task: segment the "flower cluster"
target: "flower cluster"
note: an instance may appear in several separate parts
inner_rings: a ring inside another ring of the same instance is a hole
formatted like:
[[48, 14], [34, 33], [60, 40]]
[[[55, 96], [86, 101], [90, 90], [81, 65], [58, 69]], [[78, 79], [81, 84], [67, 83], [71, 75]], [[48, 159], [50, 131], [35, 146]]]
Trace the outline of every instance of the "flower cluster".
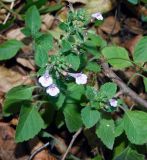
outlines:
[[60, 92], [59, 88], [53, 83], [53, 80], [51, 76], [47, 73], [44, 74], [44, 75], [39, 78], [39, 80], [38, 80], [41, 85], [46, 88], [46, 93], [50, 95], [51, 96], [57, 96]]
[[[39, 80], [38, 80], [41, 85], [46, 88], [46, 93], [50, 95], [51, 96], [57, 96], [60, 92], [59, 88], [53, 83], [53, 79], [52, 78], [48, 73], [47, 71], [44, 75], [39, 78]], [[85, 74], [81, 73], [68, 73], [66, 74], [74, 78], [75, 78], [75, 82], [79, 85], [82, 84], [86, 84], [87, 82], [87, 76]]]

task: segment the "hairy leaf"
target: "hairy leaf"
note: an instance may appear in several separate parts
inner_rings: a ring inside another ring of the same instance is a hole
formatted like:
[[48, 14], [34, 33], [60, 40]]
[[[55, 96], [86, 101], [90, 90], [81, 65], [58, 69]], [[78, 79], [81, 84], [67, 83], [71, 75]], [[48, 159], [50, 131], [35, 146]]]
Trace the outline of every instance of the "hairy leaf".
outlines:
[[0, 45], [0, 60], [6, 60], [11, 58], [14, 57], [22, 46], [23, 45], [20, 41], [14, 40], [9, 40]]
[[20, 111], [20, 116], [18, 117], [20, 117], [18, 125], [16, 129], [16, 137], [15, 137], [17, 142], [22, 142], [28, 140], [32, 138], [39, 133], [40, 130], [44, 127], [44, 123], [35, 106], [22, 106], [21, 113]]

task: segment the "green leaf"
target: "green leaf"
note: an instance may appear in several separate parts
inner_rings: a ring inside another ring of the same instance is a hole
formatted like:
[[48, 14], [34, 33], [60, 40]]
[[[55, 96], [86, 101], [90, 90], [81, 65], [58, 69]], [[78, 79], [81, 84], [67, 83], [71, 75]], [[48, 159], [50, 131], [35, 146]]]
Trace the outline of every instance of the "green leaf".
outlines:
[[18, 86], [11, 89], [11, 90], [7, 92], [6, 97], [5, 95], [4, 107], [3, 109], [4, 113], [9, 113], [13, 112], [14, 113], [18, 111], [19, 111], [20, 107], [21, 109], [21, 104], [26, 102], [27, 101], [31, 100], [32, 96], [32, 94], [34, 87], [32, 86]]
[[102, 119], [96, 129], [96, 133], [97, 135], [106, 146], [110, 149], [112, 149], [114, 144], [115, 136], [115, 129], [114, 122], [115, 121], [111, 120]]
[[19, 50], [23, 45], [20, 41], [14, 40], [9, 40], [0, 45], [0, 60], [6, 60], [11, 58], [15, 56]]
[[72, 46], [69, 41], [66, 40], [62, 40], [62, 47], [61, 51], [63, 52], [67, 52], [71, 50]]
[[132, 149], [129, 147], [127, 147], [121, 154], [114, 158], [114, 160], [145, 160], [145, 159], [144, 155], [140, 154], [136, 151]]
[[65, 5], [59, 4], [54, 5], [52, 6], [53, 5], [49, 6], [48, 6], [42, 9], [40, 9], [40, 13], [41, 13], [45, 14], [43, 13], [54, 12], [59, 10]]
[[89, 62], [86, 67], [87, 70], [97, 73], [101, 71], [101, 67], [95, 62]]
[[18, 125], [16, 129], [16, 138], [15, 136], [16, 142], [22, 142], [28, 140], [32, 138], [39, 133], [40, 130], [44, 127], [44, 123], [35, 106], [22, 106], [20, 114], [19, 118], [20, 117]]
[[69, 83], [68, 85], [67, 83], [67, 88], [66, 97], [68, 100], [68, 102], [72, 100], [76, 101], [75, 100], [77, 101], [78, 99], [79, 101], [84, 93], [85, 89], [83, 85], [78, 85], [74, 83]]
[[107, 83], [106, 83], [103, 85], [101, 87], [99, 92], [104, 96], [108, 98], [109, 99], [113, 98], [116, 93], [117, 89], [117, 85], [115, 83], [109, 82]]
[[82, 109], [81, 114], [83, 122], [86, 127], [86, 128], [90, 128], [94, 126], [99, 120], [100, 118], [100, 114], [97, 110], [93, 110], [89, 107], [86, 107]]
[[140, 145], [146, 143], [147, 141], [147, 125], [144, 124], [147, 124], [147, 113], [140, 111], [126, 111], [126, 112], [123, 119], [124, 121], [124, 129], [127, 136], [130, 142], [136, 144]]
[[80, 60], [79, 56], [77, 56], [73, 54], [68, 54], [70, 55], [66, 56], [66, 59], [67, 63], [71, 64], [72, 70], [73, 68], [76, 72], [77, 71], [80, 65]]
[[53, 47], [53, 38], [50, 34], [44, 35], [44, 34], [42, 35], [38, 38], [36, 39], [35, 44], [35, 62], [39, 67], [43, 67], [47, 65], [46, 64], [48, 63], [48, 51], [52, 49]]
[[94, 87], [88, 86], [86, 88], [86, 97], [90, 100], [94, 100], [97, 95], [97, 91]]
[[60, 93], [57, 100], [56, 100], [55, 104], [57, 107], [57, 109], [59, 109], [63, 106], [65, 99], [66, 98], [64, 94]]
[[110, 63], [114, 68], [120, 69], [124, 69], [122, 68], [128, 67], [132, 65], [129, 58], [127, 50], [125, 48], [114, 46], [110, 46], [112, 47], [105, 47], [102, 51], [102, 53], [107, 60], [109, 64]]
[[135, 50], [133, 56], [134, 54], [134, 60], [135, 62], [139, 62], [144, 63], [142, 62], [147, 62], [147, 36], [143, 36], [145, 37], [142, 37], [140, 41], [139, 41], [135, 47]]
[[48, 105], [50, 106], [46, 106], [48, 107], [46, 108], [45, 109], [41, 115], [42, 115], [42, 119], [44, 120], [44, 125], [45, 123], [44, 128], [48, 127], [46, 126], [50, 126], [50, 125], [54, 119], [55, 113], [55, 107], [51, 106], [53, 105]]
[[40, 47], [44, 48], [44, 50], [48, 52], [50, 50], [53, 48], [53, 38], [51, 34], [42, 34], [37, 38], [35, 40], [35, 44], [36, 46], [40, 46]]
[[123, 132], [124, 130], [124, 126], [123, 119], [119, 119], [116, 121], [115, 128], [115, 137], [116, 137], [120, 136]]
[[64, 113], [65, 120], [67, 127], [70, 132], [74, 132], [77, 131], [81, 126], [82, 128], [82, 120], [80, 114], [80, 113], [77, 106], [73, 104], [67, 104], [65, 108], [63, 113]]
[[40, 67], [45, 67], [48, 62], [48, 51], [47, 53], [45, 49], [44, 51], [44, 48], [40, 46], [37, 46], [35, 49], [35, 61], [36, 65], [38, 65]]
[[[93, 46], [102, 47], [106, 46], [106, 41], [102, 39], [103, 38], [98, 35], [93, 33], [88, 33], [88, 37], [90, 40], [85, 42], [85, 43], [88, 47], [90, 44]], [[91, 43], [89, 43], [90, 41]]]
[[29, 8], [26, 13], [25, 19], [25, 23], [27, 28], [30, 29], [30, 30], [32, 34], [32, 36], [36, 36], [35, 35], [39, 30], [41, 26], [41, 22], [40, 15], [37, 8], [35, 7], [37, 6], [33, 6]]
[[6, 99], [10, 99], [15, 100], [15, 99], [20, 100], [30, 100], [32, 98], [32, 94], [34, 87], [32, 86], [28, 86], [23, 85], [15, 87], [8, 91], [6, 95]]
[[93, 55], [94, 57], [99, 58], [101, 55], [97, 48], [98, 47], [93, 46], [89, 46], [85, 45], [84, 48], [87, 52]]
[[138, 0], [129, 0], [127, 1], [135, 5], [138, 4]]
[[147, 0], [141, 0], [142, 2], [147, 3]]
[[145, 92], [147, 92], [147, 78], [145, 77], [143, 77], [143, 80], [145, 88]]

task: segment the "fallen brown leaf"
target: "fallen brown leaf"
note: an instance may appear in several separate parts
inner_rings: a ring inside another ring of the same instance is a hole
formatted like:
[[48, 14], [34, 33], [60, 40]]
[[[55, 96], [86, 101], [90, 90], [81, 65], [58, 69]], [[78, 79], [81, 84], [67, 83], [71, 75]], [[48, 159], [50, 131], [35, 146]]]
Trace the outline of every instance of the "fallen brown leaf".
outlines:
[[135, 47], [137, 43], [142, 37], [142, 35], [138, 35], [129, 40], [125, 41], [124, 45], [125, 49], [126, 47], [130, 52], [131, 53], [133, 54]]
[[55, 135], [55, 136], [57, 140], [56, 141], [58, 142], [55, 143], [55, 147], [59, 153], [64, 154], [66, 152], [67, 148], [67, 146], [63, 138], [62, 138], [57, 135]]
[[110, 16], [104, 20], [104, 22], [100, 27], [101, 30], [108, 34], [114, 35], [118, 33], [120, 30], [120, 23], [114, 18], [116, 17]]
[[[41, 151], [37, 154], [35, 156], [33, 159], [34, 160], [57, 160], [55, 157], [50, 154], [46, 148], [45, 149]], [[29, 140], [29, 145], [31, 150], [31, 154], [32, 153], [37, 149], [43, 146], [44, 145], [37, 137], [35, 138], [30, 141]]]
[[0, 91], [5, 93], [12, 88], [18, 85], [25, 84], [32, 84], [32, 80], [26, 76], [24, 76], [17, 72], [2, 66], [0, 66]]
[[42, 31], [46, 31], [51, 28], [52, 25], [54, 21], [54, 17], [53, 16], [49, 14], [46, 14], [41, 16], [42, 20], [42, 24], [41, 29]]
[[[0, 160], [24, 160], [28, 158], [28, 156], [26, 156], [22, 155], [22, 145], [20, 148], [20, 145], [18, 151], [17, 149], [17, 144], [16, 144], [14, 139], [15, 135], [15, 130], [8, 125], [10, 124], [6, 123], [0, 122]], [[23, 152], [24, 153], [25, 153], [24, 149]], [[17, 155], [18, 157], [15, 156]]]
[[34, 60], [30, 60], [23, 58], [19, 58], [19, 56], [16, 60], [17, 62], [21, 64], [21, 65], [30, 69], [34, 71], [35, 69], [34, 65], [35, 66]]
[[103, 13], [107, 12], [111, 10], [116, 6], [116, 2], [118, 1], [114, 0], [90, 0], [88, 1], [87, 2], [87, 3], [85, 7], [85, 9], [86, 9], [88, 13], [93, 14], [91, 13], [99, 12]]
[[13, 39], [22, 40], [24, 37], [25, 39], [25, 36], [21, 31], [22, 28], [15, 28], [17, 29], [13, 29], [9, 31], [6, 33], [6, 37], [9, 39]]
[[141, 26], [141, 23], [135, 18], [127, 18], [126, 20], [125, 18], [125, 23], [124, 27], [127, 29], [131, 32], [137, 34], [143, 34], [143, 30]]

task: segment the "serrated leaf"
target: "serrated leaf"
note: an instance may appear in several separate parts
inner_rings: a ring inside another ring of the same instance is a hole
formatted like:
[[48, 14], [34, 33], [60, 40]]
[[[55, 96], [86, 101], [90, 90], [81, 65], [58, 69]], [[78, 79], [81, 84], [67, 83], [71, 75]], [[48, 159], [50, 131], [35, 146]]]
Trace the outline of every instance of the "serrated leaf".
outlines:
[[129, 147], [127, 147], [121, 154], [114, 158], [114, 160], [145, 160], [145, 159], [144, 155], [140, 154], [136, 151], [132, 149]]
[[86, 127], [86, 128], [90, 128], [94, 126], [99, 120], [100, 118], [100, 114], [97, 110], [93, 110], [89, 107], [86, 107], [82, 109], [81, 114], [83, 122]]
[[69, 41], [63, 40], [62, 41], [62, 47], [61, 51], [64, 52], [70, 51], [72, 47], [72, 46]]
[[147, 124], [147, 113], [140, 111], [126, 111], [123, 119], [124, 121], [124, 129], [127, 136], [130, 142], [136, 144], [140, 145], [146, 143], [147, 141], [147, 125], [144, 124]]
[[117, 85], [115, 83], [109, 82], [107, 83], [105, 83], [105, 84], [101, 86], [100, 91], [99, 91], [101, 94], [109, 99], [111, 99], [116, 93], [117, 89]]
[[45, 51], [47, 50], [43, 50], [45, 49], [40, 46], [37, 46], [35, 49], [35, 61], [36, 65], [38, 65], [40, 67], [45, 67], [48, 62], [48, 52]]
[[134, 54], [134, 60], [135, 62], [139, 62], [144, 63], [142, 62], [147, 62], [147, 36], [143, 36], [145, 37], [142, 37], [140, 41], [139, 41], [135, 47], [135, 50], [133, 56]]
[[50, 34], [48, 35], [49, 34], [45, 35], [44, 34], [42, 35], [35, 40], [35, 62], [39, 67], [43, 67], [47, 65], [46, 64], [48, 63], [48, 51], [52, 49], [53, 47], [53, 38]]
[[71, 68], [76, 71], [77, 71], [80, 65], [80, 60], [79, 56], [74, 55], [72, 54], [68, 54], [70, 55], [66, 56], [66, 59], [67, 63], [71, 64]]
[[115, 121], [111, 120], [102, 119], [96, 129], [96, 133], [97, 135], [106, 146], [110, 149], [112, 149], [114, 144], [115, 136], [115, 129], [114, 122]]
[[97, 91], [94, 87], [88, 86], [86, 88], [86, 97], [90, 100], [94, 100], [97, 94]]
[[9, 113], [13, 112], [14, 113], [18, 111], [19, 111], [20, 107], [21, 109], [21, 104], [26, 102], [27, 100], [31, 100], [32, 96], [32, 94], [34, 87], [32, 86], [18, 86], [13, 88], [9, 91], [8, 92], [5, 97], [4, 105], [3, 109], [4, 113]]
[[29, 8], [26, 13], [25, 19], [25, 23], [27, 28], [30, 29], [31, 32], [34, 37], [35, 35], [39, 30], [41, 26], [41, 20], [40, 15], [37, 8], [35, 7], [37, 6], [33, 6]]
[[14, 40], [9, 40], [0, 45], [0, 60], [6, 60], [11, 58], [15, 56], [19, 50], [23, 45], [20, 41]]
[[133, 64], [130, 61], [127, 50], [125, 48], [114, 46], [110, 46], [112, 47], [105, 47], [102, 51], [102, 53], [107, 60], [109, 64], [110, 63], [114, 68], [120, 69], [124, 69], [123, 68], [131, 66]]
[[44, 123], [35, 106], [22, 106], [20, 114], [19, 118], [20, 117], [18, 125], [16, 129], [16, 138], [15, 136], [16, 142], [22, 142], [28, 140], [32, 138], [39, 133], [40, 130], [44, 127]]
[[87, 70], [97, 73], [101, 71], [101, 67], [95, 62], [89, 62], [86, 67]]
[[123, 132], [124, 130], [124, 126], [123, 119], [120, 119], [116, 121], [115, 126], [115, 137], [116, 137], [120, 136]]
[[66, 124], [67, 127], [70, 132], [74, 132], [77, 131], [81, 126], [82, 128], [82, 121], [79, 110], [78, 109], [76, 105], [71, 104], [67, 104], [65, 108], [63, 113], [64, 113], [65, 120]]
[[83, 85], [78, 85], [74, 83], [69, 83], [68, 85], [67, 83], [67, 87], [66, 98], [69, 100], [67, 101], [74, 100], [75, 101], [76, 99], [76, 101], [81, 99], [81, 98], [84, 93], [85, 89]]
[[44, 48], [44, 50], [48, 52], [50, 50], [53, 48], [53, 38], [51, 34], [42, 34], [37, 38], [35, 40], [35, 44], [36, 46], [40, 46], [40, 47]]
[[15, 87], [8, 91], [6, 95], [6, 99], [13, 99], [14, 100], [16, 99], [19, 100], [17, 99], [22, 100], [28, 100], [32, 98], [32, 94], [34, 87], [32, 86], [28, 86], [23, 85]]

